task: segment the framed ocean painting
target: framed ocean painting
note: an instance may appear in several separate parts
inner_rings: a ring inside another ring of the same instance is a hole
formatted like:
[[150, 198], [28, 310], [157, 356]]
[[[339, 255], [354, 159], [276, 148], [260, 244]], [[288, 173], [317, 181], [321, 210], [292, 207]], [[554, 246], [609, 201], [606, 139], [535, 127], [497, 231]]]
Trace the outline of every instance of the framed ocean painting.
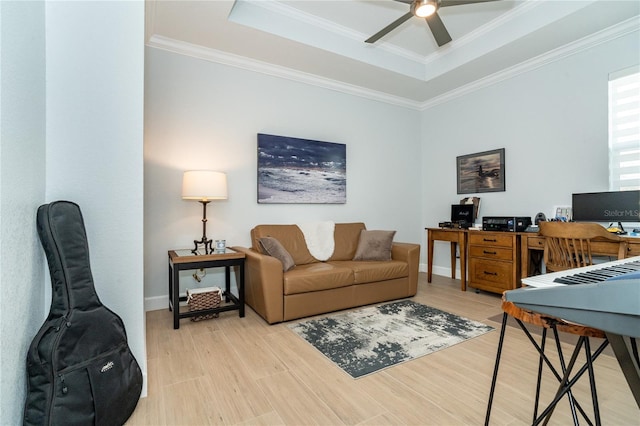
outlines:
[[346, 204], [346, 145], [344, 144], [264, 134], [258, 134], [258, 172], [258, 184], [257, 193], [258, 203], [265, 204], [289, 203], [312, 204]]

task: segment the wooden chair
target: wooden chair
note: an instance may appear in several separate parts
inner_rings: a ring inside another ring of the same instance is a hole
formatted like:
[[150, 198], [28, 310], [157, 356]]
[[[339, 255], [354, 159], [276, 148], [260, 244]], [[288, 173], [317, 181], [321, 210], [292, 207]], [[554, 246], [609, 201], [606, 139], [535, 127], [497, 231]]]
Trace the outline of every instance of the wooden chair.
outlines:
[[596, 223], [546, 222], [539, 222], [539, 235], [545, 236], [544, 261], [548, 272], [553, 272], [591, 265], [593, 263], [591, 246], [599, 241], [612, 241], [619, 244], [618, 259], [623, 259], [626, 254], [628, 244], [625, 239], [609, 232], [603, 227]]
[[[489, 424], [491, 409], [497, 377], [500, 359], [508, 317], [513, 317], [539, 354], [539, 362], [532, 424], [547, 423], [558, 402], [567, 394], [574, 424], [578, 425], [578, 412], [590, 425], [592, 423], [584, 410], [572, 395], [571, 386], [587, 371], [589, 376], [595, 424], [600, 425], [600, 419], [593, 363], [609, 343], [603, 331], [573, 323], [567, 323], [561, 319], [520, 308], [511, 302], [506, 301], [503, 296], [502, 308], [503, 316], [501, 331], [485, 421], [485, 425]], [[619, 244], [618, 259], [625, 258], [627, 244], [625, 240], [608, 232], [600, 224], [588, 223], [541, 222], [539, 234], [545, 237], [544, 261], [548, 272], [561, 271], [591, 265], [593, 262], [591, 246], [599, 241], [614, 241]], [[544, 364], [548, 367], [559, 382], [559, 386], [555, 396], [547, 408], [538, 416], [542, 374]], [[559, 332], [577, 335], [578, 341], [567, 365], [561, 348]], [[559, 371], [551, 362], [545, 353], [547, 330], [552, 330], [559, 358]], [[525, 324], [533, 325], [542, 327], [542, 337], [538, 345]], [[571, 378], [579, 354], [584, 347], [585, 363]], [[589, 337], [595, 337], [604, 339], [602, 344], [592, 353]]]

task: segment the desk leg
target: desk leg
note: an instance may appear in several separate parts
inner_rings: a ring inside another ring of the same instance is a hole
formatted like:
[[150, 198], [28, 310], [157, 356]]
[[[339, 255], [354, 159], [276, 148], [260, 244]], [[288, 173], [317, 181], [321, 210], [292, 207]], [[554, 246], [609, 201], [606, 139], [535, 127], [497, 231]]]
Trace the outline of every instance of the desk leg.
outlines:
[[[467, 261], [466, 256], [467, 244], [466, 242], [467, 236], [466, 232], [460, 232], [459, 235], [460, 258], [461, 280], [461, 290], [466, 292], [466, 283]], [[455, 269], [455, 262], [454, 264], [453, 264]]]
[[172, 274], [172, 289], [173, 290], [171, 295], [172, 299], [173, 311], [173, 329], [179, 329], [180, 300], [179, 299], [179, 267], [178, 269], [175, 264], [172, 269], [173, 269]]
[[528, 247], [528, 237], [526, 234], [521, 236], [521, 258], [520, 262], [521, 270], [521, 278], [528, 278], [529, 274], [530, 253]]
[[456, 249], [457, 243], [455, 242], [451, 242], [450, 244], [451, 258], [451, 263], [450, 261], [451, 267], [451, 278], [455, 280], [456, 270]]
[[431, 283], [432, 279], [433, 258], [434, 246], [434, 241], [432, 238], [431, 231], [428, 231], [428, 257], [427, 261], [428, 265], [428, 283]]

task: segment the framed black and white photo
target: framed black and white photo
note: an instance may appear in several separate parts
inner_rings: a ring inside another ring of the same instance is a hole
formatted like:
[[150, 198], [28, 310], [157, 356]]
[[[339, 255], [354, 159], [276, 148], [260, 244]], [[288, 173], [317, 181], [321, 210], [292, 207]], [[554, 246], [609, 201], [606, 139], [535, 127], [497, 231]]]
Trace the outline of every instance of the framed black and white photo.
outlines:
[[346, 204], [346, 145], [344, 144], [264, 134], [258, 134], [258, 203], [265, 204], [290, 203], [321, 204]]
[[457, 194], [463, 194], [505, 191], [505, 148], [481, 152], [457, 157], [456, 161], [457, 165]]

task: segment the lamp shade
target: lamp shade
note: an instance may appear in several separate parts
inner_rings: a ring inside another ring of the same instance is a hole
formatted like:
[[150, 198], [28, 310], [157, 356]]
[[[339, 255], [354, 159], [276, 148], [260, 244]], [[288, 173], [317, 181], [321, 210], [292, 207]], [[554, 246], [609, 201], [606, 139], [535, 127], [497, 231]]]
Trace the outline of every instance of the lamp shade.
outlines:
[[202, 170], [195, 171], [185, 171], [183, 176], [182, 191], [182, 198], [188, 200], [198, 200], [203, 201], [227, 199], [227, 181], [226, 174], [221, 172]]

